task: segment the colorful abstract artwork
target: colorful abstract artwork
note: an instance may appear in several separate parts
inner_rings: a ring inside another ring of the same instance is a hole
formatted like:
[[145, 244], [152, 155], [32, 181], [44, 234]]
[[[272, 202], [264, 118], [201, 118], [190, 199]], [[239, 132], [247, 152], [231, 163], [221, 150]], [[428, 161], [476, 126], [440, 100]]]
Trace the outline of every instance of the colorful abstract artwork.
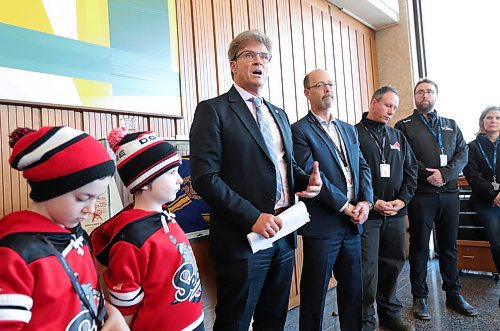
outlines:
[[177, 29], [175, 0], [0, 0], [0, 99], [76, 107], [84, 107], [173, 116], [181, 116]]

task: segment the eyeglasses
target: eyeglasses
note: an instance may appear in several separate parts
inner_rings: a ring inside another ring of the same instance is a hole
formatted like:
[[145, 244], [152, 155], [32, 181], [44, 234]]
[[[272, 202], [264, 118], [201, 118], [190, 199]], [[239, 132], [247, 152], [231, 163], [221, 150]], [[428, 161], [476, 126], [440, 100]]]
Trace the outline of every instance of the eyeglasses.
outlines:
[[323, 89], [327, 86], [331, 88], [333, 88], [335, 85], [335, 83], [331, 82], [320, 82], [316, 84], [308, 87], [305, 89], [312, 89], [310, 88], [317, 89]]
[[419, 96], [422, 96], [426, 94], [430, 96], [432, 96], [437, 92], [433, 90], [417, 90], [415, 94]]
[[258, 56], [262, 62], [265, 63], [269, 63], [271, 60], [272, 56], [270, 53], [264, 52], [243, 51], [243, 52], [237, 55], [234, 59], [235, 62], [240, 57], [245, 61], [247, 62], [254, 61]]

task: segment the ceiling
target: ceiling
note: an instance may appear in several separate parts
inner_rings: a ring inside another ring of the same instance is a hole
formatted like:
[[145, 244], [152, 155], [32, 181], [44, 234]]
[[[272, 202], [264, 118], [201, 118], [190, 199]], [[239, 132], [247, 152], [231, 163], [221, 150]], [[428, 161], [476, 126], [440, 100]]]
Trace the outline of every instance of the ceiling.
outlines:
[[331, 3], [346, 13], [362, 23], [375, 30], [379, 30], [399, 22], [399, 9], [398, 0], [327, 0]]

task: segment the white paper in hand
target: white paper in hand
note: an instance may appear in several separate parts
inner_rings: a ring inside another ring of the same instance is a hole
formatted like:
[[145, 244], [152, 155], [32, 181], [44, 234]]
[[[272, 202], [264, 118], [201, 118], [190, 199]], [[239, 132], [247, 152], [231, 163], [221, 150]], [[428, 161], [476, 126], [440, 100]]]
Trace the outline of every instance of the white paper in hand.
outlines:
[[266, 238], [259, 234], [252, 232], [247, 235], [247, 238], [250, 244], [253, 253], [272, 247], [273, 242], [291, 233], [310, 221], [310, 217], [305, 204], [301, 201], [300, 201], [277, 216], [282, 220], [283, 226], [277, 233], [274, 237], [266, 239]]

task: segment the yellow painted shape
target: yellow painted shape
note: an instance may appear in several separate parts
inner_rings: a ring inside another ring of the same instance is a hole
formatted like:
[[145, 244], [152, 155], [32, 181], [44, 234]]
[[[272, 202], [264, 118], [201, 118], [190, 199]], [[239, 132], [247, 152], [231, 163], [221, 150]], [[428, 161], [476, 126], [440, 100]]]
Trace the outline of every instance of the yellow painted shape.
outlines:
[[109, 21], [108, 8], [108, 0], [76, 0], [78, 40], [106, 47], [110, 47]]
[[81, 102], [82, 106], [87, 106], [91, 107], [96, 105], [89, 104], [88, 97], [91, 100], [96, 97], [108, 97], [112, 95], [112, 84], [107, 82], [102, 82], [83, 79], [77, 78], [72, 78], [76, 89], [80, 97]]
[[168, 4], [169, 26], [170, 37], [171, 59], [171, 71], [179, 73], [179, 60], [178, 39], [177, 28], [176, 5], [176, 0], [168, 0]]
[[0, 22], [24, 28], [42, 32], [50, 34], [54, 34], [53, 29], [45, 10], [42, 0], [0, 0]]

